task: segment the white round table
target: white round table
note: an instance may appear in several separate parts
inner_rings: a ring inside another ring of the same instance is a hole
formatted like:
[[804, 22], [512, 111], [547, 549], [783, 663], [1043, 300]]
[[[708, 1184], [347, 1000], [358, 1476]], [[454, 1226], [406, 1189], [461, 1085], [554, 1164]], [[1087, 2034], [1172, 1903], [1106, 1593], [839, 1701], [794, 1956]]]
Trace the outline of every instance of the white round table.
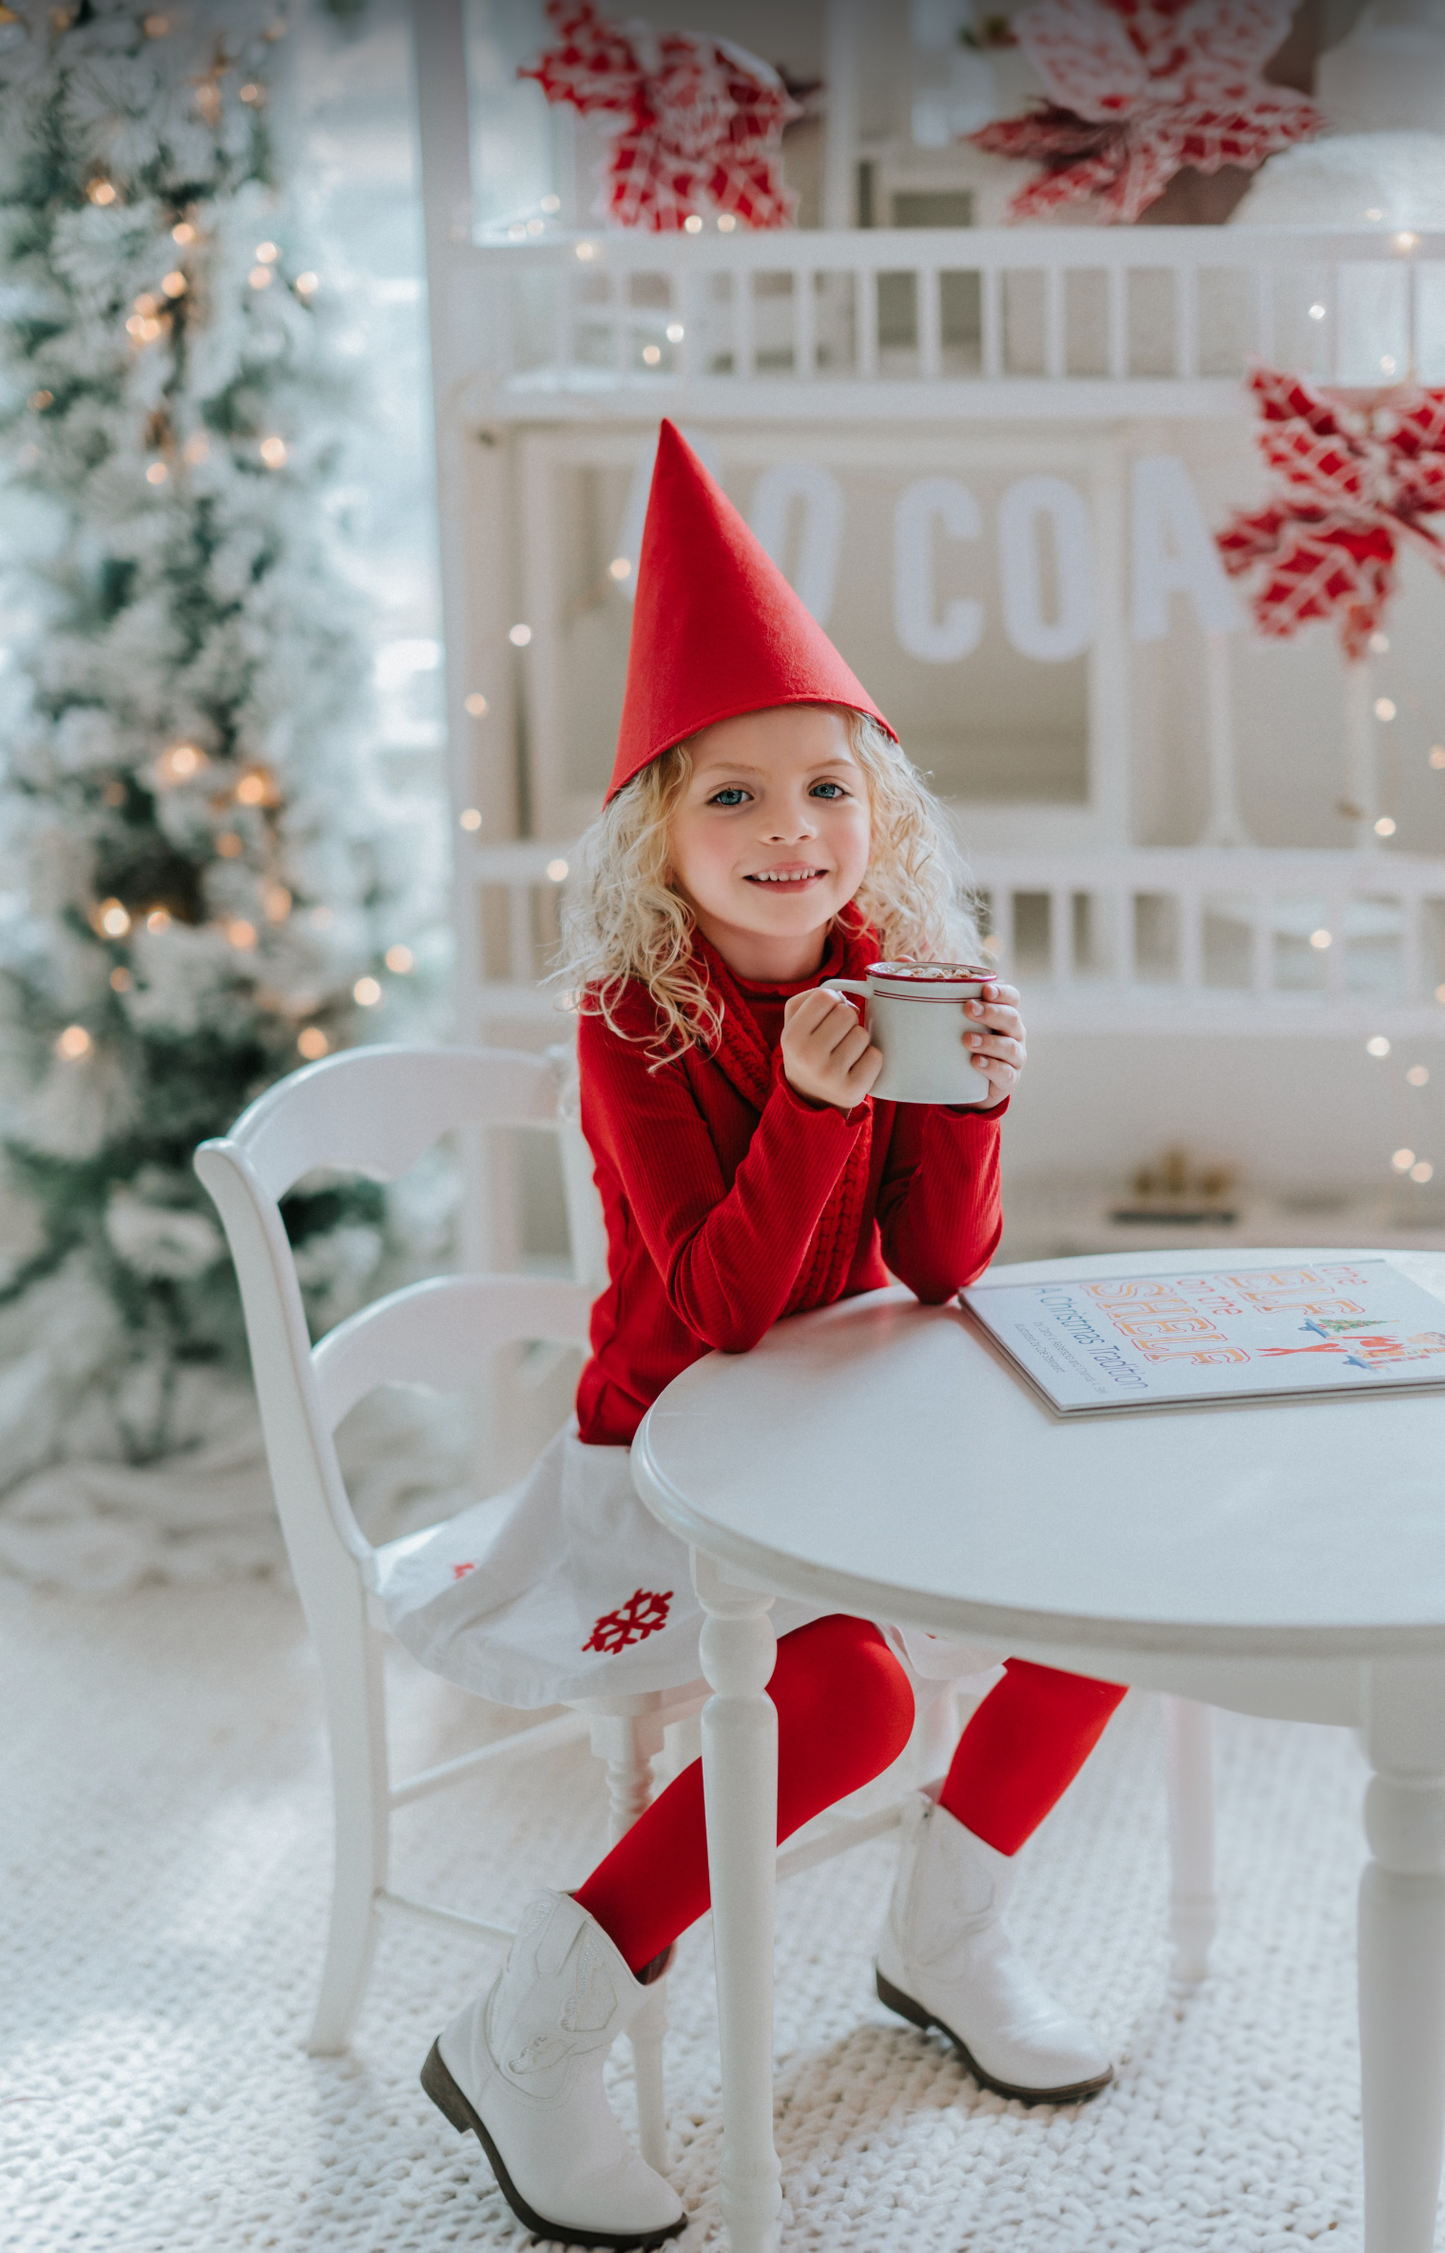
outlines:
[[[1372, 1858], [1361, 1882], [1359, 1960], [1367, 2253], [1431, 2253], [1445, 2122], [1445, 1396], [1422, 1393], [1185, 1408], [1065, 1419], [1053, 1416], [955, 1307], [925, 1309], [898, 1288], [781, 1322], [746, 1356], [710, 1355], [682, 1373], [653, 1405], [633, 1444], [634, 1479], [646, 1503], [693, 1548], [710, 1700], [703, 1727], [724, 2096], [723, 2208], [735, 2253], [767, 2253], [776, 2244], [781, 2180], [772, 2140], [772, 1952], [776, 1785], [776, 1715], [764, 1692], [777, 1646], [767, 1614], [776, 1594], [992, 1645], [1050, 1664], [1258, 1714], [1360, 1726], [1373, 1770], [1364, 1812]], [[993, 1270], [997, 1282], [1383, 1256], [1445, 1301], [1445, 1256], [1290, 1250], [1185, 1259], [1176, 1252], [1036, 1263]]]

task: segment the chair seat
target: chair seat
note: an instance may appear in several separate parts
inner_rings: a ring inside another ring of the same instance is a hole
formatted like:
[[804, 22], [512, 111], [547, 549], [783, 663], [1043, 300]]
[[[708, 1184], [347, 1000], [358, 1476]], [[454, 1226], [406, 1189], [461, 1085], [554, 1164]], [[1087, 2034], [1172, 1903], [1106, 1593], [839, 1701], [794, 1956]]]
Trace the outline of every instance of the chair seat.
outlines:
[[475, 1503], [451, 1517], [371, 1549], [362, 1567], [368, 1591], [383, 1606], [405, 1567], [409, 1579], [416, 1567], [434, 1561], [438, 1587], [459, 1576], [457, 1566], [469, 1565], [486, 1553], [521, 1490], [521, 1483]]

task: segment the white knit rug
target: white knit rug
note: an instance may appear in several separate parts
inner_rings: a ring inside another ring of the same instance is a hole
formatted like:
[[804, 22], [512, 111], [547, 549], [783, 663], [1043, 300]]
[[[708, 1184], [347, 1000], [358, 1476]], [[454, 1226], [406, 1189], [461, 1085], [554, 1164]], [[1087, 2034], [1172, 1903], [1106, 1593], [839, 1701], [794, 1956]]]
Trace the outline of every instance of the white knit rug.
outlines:
[[[0, 1592], [5, 1937], [0, 1976], [0, 2244], [30, 2253], [238, 2253], [244, 2248], [424, 2253], [523, 2245], [474, 2142], [459, 2140], [419, 2091], [416, 2070], [439, 2024], [484, 1972], [485, 1951], [413, 1928], [387, 1927], [355, 2050], [344, 2060], [308, 2060], [302, 2048], [319, 1963], [329, 1874], [329, 1811], [317, 1678], [293, 1599], [271, 1586], [149, 1590], [110, 1605]], [[1361, 1762], [1343, 1733], [1219, 1717], [1222, 1923], [1212, 1977], [1189, 1994], [1170, 1989], [1164, 1931], [1167, 1881], [1157, 1717], [1150, 1700], [1134, 1697], [1028, 1856], [1016, 1923], [1043, 1971], [1108, 2034], [1118, 2083], [1091, 2106], [1032, 2110], [978, 2092], [943, 2045], [891, 2019], [870, 1992], [870, 1951], [892, 1853], [883, 1842], [794, 1881], [779, 1898], [777, 2126], [786, 2194], [784, 2246], [869, 2253], [1174, 2253], [1358, 2247], [1361, 2226], [1352, 1948]], [[600, 1781], [585, 1752], [566, 1749], [403, 1814], [399, 1878], [436, 1898], [512, 1913], [535, 1882], [575, 1883], [603, 1842]], [[688, 1938], [670, 1988], [669, 2071], [676, 2182], [693, 2216], [681, 2253], [722, 2247], [715, 2200], [720, 2132], [707, 1927]], [[507, 1720], [397, 1664], [398, 1767], [440, 1756]], [[615, 2097], [631, 2100], [619, 2051]]]

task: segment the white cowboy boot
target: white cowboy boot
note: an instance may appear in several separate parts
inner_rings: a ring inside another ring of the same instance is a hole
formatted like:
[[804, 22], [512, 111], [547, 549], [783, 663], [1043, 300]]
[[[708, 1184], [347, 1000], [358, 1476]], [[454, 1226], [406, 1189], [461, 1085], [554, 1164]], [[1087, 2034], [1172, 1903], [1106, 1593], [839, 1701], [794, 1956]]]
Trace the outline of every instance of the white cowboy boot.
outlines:
[[502, 1970], [490, 1990], [458, 2013], [435, 2042], [422, 2071], [422, 2087], [459, 2131], [477, 2133], [511, 2209], [542, 2240], [618, 2249], [654, 2247], [681, 2232], [687, 2218], [673, 2190], [634, 2150], [607, 2102], [601, 2069], [614, 2040], [635, 2016], [648, 1994], [601, 1927], [569, 1896], [543, 1890], [528, 1904]]
[[1015, 1873], [1013, 1860], [989, 1846], [936, 1802], [934, 1787], [919, 1793], [904, 1819], [902, 1855], [876, 1965], [877, 1992], [883, 2004], [924, 2029], [936, 2026], [954, 2042], [977, 2081], [1000, 2094], [1029, 2101], [1066, 2102], [1092, 2094], [1112, 2080], [1112, 2066], [1087, 2026], [1057, 2004], [1017, 1953], [1002, 1918]]

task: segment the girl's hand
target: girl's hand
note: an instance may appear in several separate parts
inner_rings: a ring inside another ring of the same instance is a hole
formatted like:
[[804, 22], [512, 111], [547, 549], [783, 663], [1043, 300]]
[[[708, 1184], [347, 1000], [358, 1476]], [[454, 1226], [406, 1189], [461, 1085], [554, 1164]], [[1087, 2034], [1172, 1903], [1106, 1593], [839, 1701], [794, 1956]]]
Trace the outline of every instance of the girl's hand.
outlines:
[[965, 1016], [972, 1021], [962, 1037], [965, 1045], [973, 1050], [973, 1065], [988, 1076], [990, 1092], [981, 1109], [993, 1108], [1014, 1091], [1026, 1060], [1026, 1041], [1024, 1025], [1016, 1005], [1020, 997], [1017, 989], [1008, 984], [992, 983], [984, 987], [981, 999], [964, 1002]]
[[870, 1043], [858, 1012], [845, 1000], [818, 987], [791, 997], [785, 1007], [781, 1046], [785, 1079], [795, 1092], [810, 1101], [850, 1110], [867, 1096], [883, 1065], [882, 1052]]

